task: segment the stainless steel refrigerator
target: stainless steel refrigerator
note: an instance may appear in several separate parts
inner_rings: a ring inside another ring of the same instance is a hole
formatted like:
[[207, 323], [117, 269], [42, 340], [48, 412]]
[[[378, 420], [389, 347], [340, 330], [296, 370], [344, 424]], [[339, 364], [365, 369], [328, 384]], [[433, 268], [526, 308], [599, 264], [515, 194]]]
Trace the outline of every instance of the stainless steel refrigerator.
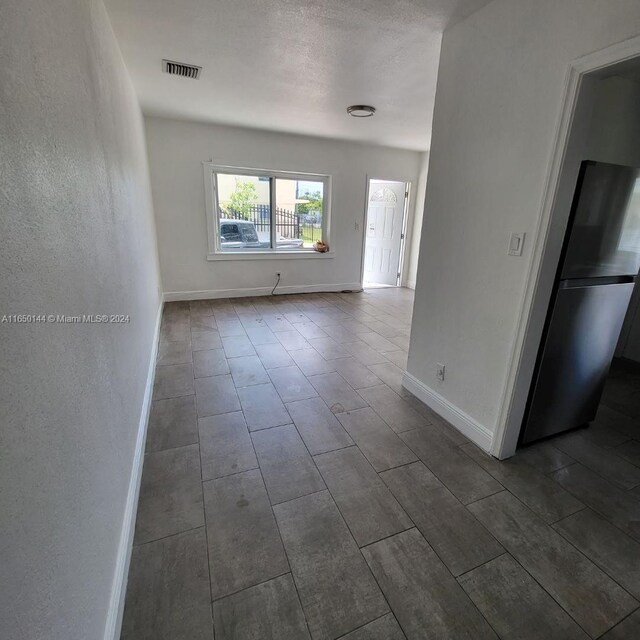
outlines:
[[627, 310], [640, 264], [640, 169], [590, 161], [584, 161], [581, 167], [562, 253], [531, 389], [520, 441], [524, 444], [589, 423], [594, 419]]

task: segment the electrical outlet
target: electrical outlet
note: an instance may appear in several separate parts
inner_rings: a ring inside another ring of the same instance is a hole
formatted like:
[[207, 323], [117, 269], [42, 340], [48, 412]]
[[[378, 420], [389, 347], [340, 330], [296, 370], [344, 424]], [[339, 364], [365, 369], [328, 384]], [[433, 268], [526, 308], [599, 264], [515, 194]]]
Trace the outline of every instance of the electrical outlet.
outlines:
[[437, 363], [437, 367], [436, 374], [437, 379], [441, 381], [444, 381], [445, 377], [445, 365], [441, 363]]

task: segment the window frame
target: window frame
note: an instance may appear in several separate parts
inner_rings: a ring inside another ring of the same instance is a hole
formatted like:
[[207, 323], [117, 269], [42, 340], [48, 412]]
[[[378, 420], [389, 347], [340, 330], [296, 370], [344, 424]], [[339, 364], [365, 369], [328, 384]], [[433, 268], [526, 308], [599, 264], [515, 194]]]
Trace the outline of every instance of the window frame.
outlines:
[[[208, 246], [207, 260], [300, 259], [333, 258], [333, 250], [321, 253], [311, 248], [277, 250], [275, 239], [276, 227], [273, 223], [273, 205], [276, 201], [276, 179], [284, 179], [319, 182], [323, 183], [322, 239], [330, 246], [332, 176], [327, 174], [310, 173], [252, 168], [217, 164], [210, 162], [203, 162]], [[219, 173], [232, 175], [236, 174], [270, 178], [270, 201], [272, 205], [270, 225], [272, 247], [267, 249], [247, 249], [236, 251], [223, 251], [220, 242], [219, 223], [219, 210], [217, 194], [217, 177]]]

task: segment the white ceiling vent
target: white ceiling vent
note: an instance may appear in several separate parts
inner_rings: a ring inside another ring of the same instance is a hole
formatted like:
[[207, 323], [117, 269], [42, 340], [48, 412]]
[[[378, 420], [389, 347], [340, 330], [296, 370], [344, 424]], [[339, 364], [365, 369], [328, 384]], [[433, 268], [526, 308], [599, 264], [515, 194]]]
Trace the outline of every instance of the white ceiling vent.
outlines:
[[187, 78], [198, 79], [202, 67], [164, 59], [162, 61], [162, 68], [163, 72], [173, 75], [175, 75]]

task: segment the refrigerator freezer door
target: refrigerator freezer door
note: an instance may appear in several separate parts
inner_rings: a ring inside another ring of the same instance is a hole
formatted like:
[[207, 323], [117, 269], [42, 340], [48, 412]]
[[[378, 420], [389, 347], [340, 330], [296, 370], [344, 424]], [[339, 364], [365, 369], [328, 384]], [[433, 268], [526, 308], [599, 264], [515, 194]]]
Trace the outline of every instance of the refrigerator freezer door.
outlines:
[[581, 177], [578, 184], [579, 194], [574, 205], [573, 221], [560, 279], [585, 278], [624, 275], [637, 275], [640, 267], [640, 185], [638, 169], [602, 163], [585, 162], [581, 171]]
[[615, 284], [561, 288], [558, 291], [532, 396], [526, 425], [522, 437], [522, 443], [528, 443], [587, 423], [594, 419], [634, 285], [633, 283]]

